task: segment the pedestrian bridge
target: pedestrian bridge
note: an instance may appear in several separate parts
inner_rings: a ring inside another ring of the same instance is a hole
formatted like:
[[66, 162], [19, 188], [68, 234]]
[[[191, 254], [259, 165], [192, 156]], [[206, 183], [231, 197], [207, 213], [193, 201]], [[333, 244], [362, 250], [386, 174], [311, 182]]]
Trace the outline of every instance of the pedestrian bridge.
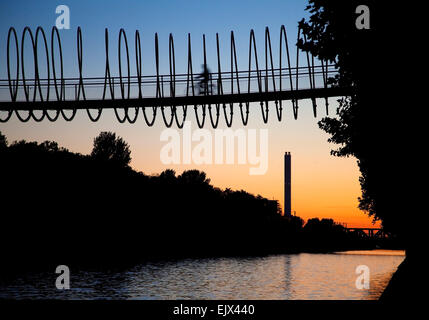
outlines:
[[[216, 128], [222, 115], [228, 128], [232, 125], [234, 112], [238, 108], [242, 124], [247, 125], [251, 108], [259, 108], [264, 123], [268, 123], [270, 106], [275, 107], [275, 116], [280, 122], [284, 110], [288, 105], [292, 110], [294, 118], [298, 119], [299, 100], [309, 99], [312, 103], [313, 113], [317, 117], [318, 100], [322, 99], [325, 112], [329, 112], [329, 98], [350, 95], [351, 89], [330, 86], [329, 79], [337, 74], [336, 66], [326, 61], [316, 60], [310, 53], [301, 51], [295, 44], [295, 56], [293, 60], [289, 46], [286, 30], [283, 25], [280, 30], [278, 63], [274, 62], [269, 28], [265, 28], [265, 53], [261, 64], [257, 49], [254, 31], [250, 31], [247, 69], [239, 71], [234, 32], [230, 34], [228, 55], [230, 63], [226, 68], [222, 64], [220, 40], [216, 33], [216, 70], [212, 72], [208, 69], [205, 34], [202, 39], [202, 58], [207, 75], [203, 77], [194, 71], [191, 38], [188, 33], [187, 73], [176, 73], [176, 61], [173, 35], [169, 35], [169, 73], [163, 75], [160, 71], [159, 35], [155, 34], [155, 60], [151, 63], [156, 69], [155, 75], [144, 75], [142, 71], [146, 62], [142, 61], [142, 50], [139, 31], [134, 34], [134, 50], [129, 46], [127, 36], [123, 29], [119, 30], [117, 46], [118, 53], [117, 76], [112, 76], [113, 70], [109, 56], [109, 32], [105, 28], [105, 65], [104, 76], [85, 78], [82, 29], [77, 28], [77, 68], [76, 77], [64, 78], [64, 63], [71, 64], [69, 60], [63, 61], [61, 38], [56, 27], [52, 28], [49, 41], [43, 29], [39, 26], [35, 31], [25, 27], [20, 38], [13, 26], [9, 29], [7, 41], [7, 62], [7, 79], [0, 79], [0, 122], [7, 122], [15, 115], [20, 121], [55, 121], [60, 117], [72, 122], [78, 110], [86, 110], [90, 121], [98, 121], [104, 109], [113, 109], [118, 122], [136, 123], [141, 112], [147, 125], [152, 126], [160, 112], [164, 123], [168, 128], [175, 123], [181, 129], [188, 115], [188, 107], [193, 107], [198, 126], [202, 128], [209, 119], [211, 127]], [[32, 78], [27, 78], [25, 65], [30, 63], [25, 58], [24, 43], [30, 43], [33, 50], [27, 54], [33, 59]], [[295, 40], [304, 44], [308, 41], [299, 28]], [[134, 59], [130, 59], [133, 52]]]

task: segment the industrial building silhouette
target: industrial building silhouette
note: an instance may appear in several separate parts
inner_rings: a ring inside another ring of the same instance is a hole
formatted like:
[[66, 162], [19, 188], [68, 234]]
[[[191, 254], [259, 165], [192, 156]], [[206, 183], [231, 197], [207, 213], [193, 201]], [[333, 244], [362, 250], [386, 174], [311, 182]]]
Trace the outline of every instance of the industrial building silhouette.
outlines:
[[290, 217], [292, 212], [291, 211], [291, 153], [289, 152], [285, 152], [284, 159], [284, 216]]

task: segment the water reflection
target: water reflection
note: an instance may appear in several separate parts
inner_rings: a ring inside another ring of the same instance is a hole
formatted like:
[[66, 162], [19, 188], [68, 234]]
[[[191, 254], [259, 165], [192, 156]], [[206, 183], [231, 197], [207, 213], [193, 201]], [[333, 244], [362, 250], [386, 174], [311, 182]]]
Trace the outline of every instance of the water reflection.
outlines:
[[[405, 257], [402, 251], [359, 252], [355, 251], [332, 254], [301, 254], [275, 255], [264, 257], [196, 259], [187, 259], [176, 261], [161, 261], [147, 263], [123, 270], [92, 271], [84, 270], [71, 270], [71, 290], [61, 291], [55, 289], [55, 273], [33, 273], [6, 283], [0, 284], [0, 298], [12, 298], [87, 299], [276, 299], [378, 299], [397, 267]], [[368, 265], [370, 272], [370, 290], [358, 290], [355, 286], [356, 275], [355, 270], [357, 265]]]

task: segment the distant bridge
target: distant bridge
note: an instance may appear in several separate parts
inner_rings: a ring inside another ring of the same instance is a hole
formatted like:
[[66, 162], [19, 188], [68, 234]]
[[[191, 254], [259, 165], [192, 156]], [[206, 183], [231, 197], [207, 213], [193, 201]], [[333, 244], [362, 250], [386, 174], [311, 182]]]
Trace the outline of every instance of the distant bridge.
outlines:
[[[328, 97], [351, 95], [350, 88], [331, 87], [328, 79], [338, 73], [335, 66], [321, 60], [319, 65], [315, 65], [313, 55], [304, 51], [307, 66], [300, 66], [300, 49], [296, 47], [296, 63], [292, 66], [285, 26], [280, 28], [279, 64], [274, 66], [269, 28], [265, 28], [265, 45], [264, 68], [260, 68], [256, 47], [254, 31], [250, 32], [248, 63], [247, 70], [239, 72], [234, 34], [230, 34], [230, 66], [229, 71], [222, 70], [219, 37], [216, 33], [217, 63], [217, 72], [207, 72], [208, 76], [201, 82], [202, 74], [193, 73], [191, 37], [188, 33], [187, 74], [176, 74], [174, 41], [171, 33], [169, 37], [169, 74], [160, 74], [158, 34], [155, 34], [155, 75], [145, 76], [142, 72], [142, 53], [139, 30], [135, 32], [135, 75], [131, 74], [130, 54], [126, 33], [122, 28], [118, 36], [118, 66], [119, 76], [111, 76], [108, 30], [105, 28], [105, 77], [83, 77], [83, 45], [81, 28], [77, 28], [77, 57], [78, 75], [74, 78], [65, 78], [63, 68], [64, 64], [61, 41], [57, 27], [52, 27], [49, 52], [47, 38], [43, 29], [39, 26], [34, 34], [29, 27], [23, 29], [20, 46], [15, 28], [9, 28], [7, 43], [7, 79], [0, 79], [0, 89], [9, 89], [9, 97], [6, 101], [0, 94], [0, 122], [7, 122], [14, 113], [20, 121], [26, 122], [32, 119], [37, 122], [47, 119], [54, 122], [61, 116], [67, 121], [74, 120], [77, 110], [85, 109], [91, 121], [98, 121], [104, 109], [113, 109], [119, 122], [135, 123], [141, 111], [148, 126], [153, 126], [159, 109], [164, 123], [168, 128], [175, 123], [181, 129], [188, 114], [188, 106], [193, 106], [198, 126], [203, 127], [209, 115], [211, 127], [216, 128], [222, 113], [227, 126], [231, 127], [233, 120], [234, 104], [238, 104], [243, 125], [247, 125], [249, 114], [249, 106], [251, 102], [259, 102], [264, 123], [268, 122], [269, 102], [274, 102], [277, 119], [281, 120], [285, 100], [291, 101], [294, 118], [298, 118], [298, 100], [311, 98], [314, 116], [318, 115], [316, 98], [324, 98], [326, 111], [328, 115]], [[32, 55], [34, 63], [34, 78], [30, 79], [26, 78], [24, 52], [24, 41], [30, 41], [33, 49]], [[203, 34], [203, 66], [207, 67], [206, 40]], [[307, 43], [306, 36], [298, 28], [297, 42]], [[121, 56], [124, 57], [121, 47], [125, 49], [126, 62], [126, 75], [123, 71]], [[43, 69], [47, 76], [42, 79], [39, 59], [45, 62]], [[44, 57], [39, 57], [40, 47], [44, 49]], [[16, 59], [11, 59], [12, 51], [16, 51]]]
[[365, 239], [385, 239], [389, 237], [389, 234], [383, 231], [383, 229], [379, 228], [346, 228], [347, 232], [352, 232], [358, 235], [360, 238]]

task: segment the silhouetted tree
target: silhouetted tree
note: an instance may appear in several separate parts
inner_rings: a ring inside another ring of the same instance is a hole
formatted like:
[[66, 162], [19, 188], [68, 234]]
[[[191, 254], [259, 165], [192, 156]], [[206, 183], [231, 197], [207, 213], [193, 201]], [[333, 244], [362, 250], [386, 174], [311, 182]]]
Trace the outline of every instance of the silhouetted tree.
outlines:
[[58, 152], [60, 149], [57, 142], [53, 141], [45, 141], [40, 144], [40, 146], [41, 148], [47, 151], [54, 152]]
[[[407, 15], [413, 20], [420, 21], [413, 12], [410, 16], [406, 6], [401, 6], [401, 23], [405, 29], [409, 26], [415, 27], [403, 32], [407, 35], [407, 45], [398, 46], [398, 34], [391, 29], [392, 17], [397, 16], [397, 7], [385, 5], [382, 1], [372, 0], [310, 0], [308, 8], [311, 14], [309, 20], [299, 22], [309, 43], [299, 42], [299, 46], [324, 60], [334, 61], [340, 73], [332, 81], [334, 85], [353, 88], [350, 96], [342, 98], [337, 113], [338, 118], [325, 118], [318, 125], [331, 136], [329, 141], [339, 145], [338, 150], [333, 150], [332, 154], [339, 156], [353, 156], [357, 158], [361, 175], [360, 180], [362, 195], [359, 199], [359, 207], [368, 212], [370, 216], [381, 220], [384, 230], [396, 235], [404, 245], [406, 250], [406, 258], [396, 272], [382, 297], [403, 301], [416, 298], [414, 285], [419, 282], [425, 271], [419, 269], [424, 264], [420, 247], [424, 240], [419, 238], [424, 232], [417, 230], [414, 215], [418, 216], [425, 198], [418, 183], [412, 177], [419, 177], [424, 170], [421, 159], [422, 148], [426, 142], [419, 140], [426, 135], [417, 129], [426, 128], [426, 123], [419, 123], [419, 118], [427, 120], [416, 112], [412, 117], [404, 110], [420, 103], [416, 97], [425, 90], [411, 88], [412, 68], [394, 68], [398, 62], [423, 61], [426, 50], [412, 50], [412, 44], [419, 43], [420, 39], [413, 39], [413, 34], [420, 35], [423, 28], [407, 21]], [[355, 23], [358, 16], [356, 10], [359, 5], [366, 5], [370, 13], [370, 29], [358, 29]], [[403, 151], [398, 148], [399, 141], [406, 141], [406, 149]], [[415, 6], [410, 6], [416, 13]]]
[[[333, 155], [344, 157], [353, 156], [357, 158], [361, 174], [360, 180], [362, 195], [359, 199], [359, 208], [366, 211], [376, 220], [381, 219], [384, 229], [407, 238], [412, 234], [412, 219], [404, 219], [403, 215], [408, 209], [408, 201], [396, 201], [406, 198], [400, 184], [414, 185], [407, 182], [406, 170], [397, 170], [405, 167], [405, 157], [396, 156], [397, 143], [401, 138], [400, 123], [405, 122], [397, 108], [400, 104], [397, 95], [393, 93], [396, 87], [394, 81], [401, 78], [394, 73], [394, 53], [398, 52], [395, 36], [389, 27], [389, 9], [379, 1], [367, 0], [363, 1], [321, 0], [310, 0], [307, 9], [312, 14], [307, 21], [303, 19], [300, 23], [308, 42], [301, 41], [297, 43], [302, 49], [310, 51], [321, 59], [336, 63], [339, 72], [337, 76], [330, 80], [335, 86], [352, 88], [352, 93], [348, 96], [340, 99], [336, 118], [327, 117], [319, 122], [319, 127], [331, 135], [328, 141], [339, 145], [338, 149], [331, 151]], [[370, 11], [370, 29], [358, 29], [355, 24], [358, 16], [356, 9], [359, 5], [367, 5]]]
[[107, 161], [111, 161], [121, 166], [128, 166], [131, 160], [131, 152], [128, 144], [120, 137], [116, 137], [116, 134], [111, 132], [101, 132], [94, 140], [93, 149], [90, 156], [97, 160]]
[[190, 184], [197, 184], [195, 185], [204, 184], [210, 184], [210, 179], [206, 177], [206, 173], [198, 170], [186, 170], [178, 177], [179, 181], [183, 183]]
[[0, 132], [0, 150], [6, 148], [8, 146], [8, 142], [6, 137], [1, 133], [1, 130]]
[[304, 220], [300, 217], [296, 216], [293, 216], [289, 217], [290, 224], [297, 230], [298, 230], [302, 228], [304, 224]]
[[176, 174], [175, 170], [171, 169], [168, 169], [164, 171], [159, 175], [160, 180], [165, 182], [168, 183], [173, 183], [175, 182], [177, 178], [176, 179]]

